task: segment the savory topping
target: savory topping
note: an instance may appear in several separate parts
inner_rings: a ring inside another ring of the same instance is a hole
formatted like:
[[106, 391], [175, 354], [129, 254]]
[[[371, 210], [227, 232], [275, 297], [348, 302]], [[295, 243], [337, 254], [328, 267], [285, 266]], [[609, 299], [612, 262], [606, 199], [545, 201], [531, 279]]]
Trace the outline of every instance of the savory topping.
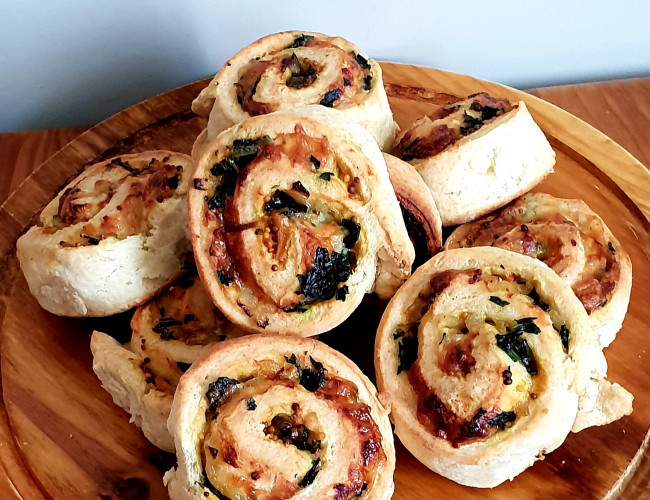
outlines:
[[301, 305], [308, 304], [317, 300], [327, 300], [333, 298], [339, 289], [338, 284], [346, 282], [352, 273], [350, 255], [349, 253], [340, 253], [333, 251], [331, 256], [326, 248], [318, 247], [315, 254], [313, 267], [307, 271], [305, 275], [298, 275], [299, 293], [305, 295], [301, 301]]
[[305, 213], [307, 210], [307, 206], [298, 202], [285, 192], [280, 190], [275, 190], [274, 194], [270, 201], [264, 203], [264, 212], [268, 214], [269, 213], [276, 210], [283, 210], [282, 215], [290, 216], [299, 213]]
[[[303, 35], [296, 38], [293, 43], [284, 49], [262, 55], [251, 60], [241, 73], [239, 79], [235, 85], [235, 95], [242, 109], [251, 116], [266, 114], [287, 106], [291, 99], [280, 99], [275, 96], [281, 92], [276, 90], [270, 96], [268, 91], [282, 85], [292, 92], [309, 91], [309, 100], [303, 104], [320, 104], [327, 107], [334, 107], [358, 101], [363, 95], [359, 90], [366, 92], [371, 89], [373, 75], [371, 63], [360, 54], [348, 53], [329, 38], [316, 38], [311, 35]], [[337, 61], [338, 74], [332, 75], [322, 74], [326, 64], [320, 60]], [[324, 88], [320, 95], [314, 93], [311, 89], [317, 85]]]
[[241, 389], [242, 385], [239, 381], [225, 377], [219, 377], [216, 381], [209, 384], [209, 388], [206, 394], [209, 404], [209, 411], [212, 412], [216, 411], [223, 403], [226, 399], [239, 389]]
[[518, 415], [527, 415], [532, 393], [543, 389], [546, 379], [538, 362], [535, 350], [545, 348], [557, 349], [560, 344], [557, 332], [568, 337], [566, 326], [552, 323], [554, 315], [549, 305], [541, 299], [536, 290], [536, 283], [530, 284], [511, 274], [495, 274], [476, 269], [459, 271], [449, 270], [434, 275], [406, 310], [392, 337], [397, 344], [397, 374], [404, 372], [418, 397], [417, 420], [436, 436], [449, 441], [452, 446], [458, 447], [467, 442], [486, 439], [514, 424]]
[[[345, 494], [339, 498], [355, 498], [366, 490], [386, 459], [379, 430], [370, 412], [370, 407], [360, 401], [357, 387], [348, 381], [329, 374], [322, 364], [310, 356], [301, 361], [294, 353], [277, 362], [269, 360], [260, 361], [258, 369], [251, 373], [241, 374], [237, 380], [224, 376], [209, 384], [206, 394], [207, 403], [205, 436], [202, 445], [203, 468], [206, 478], [204, 484], [220, 498], [289, 498], [299, 490], [310, 487], [325, 467], [339, 467], [324, 460], [328, 444], [328, 429], [322, 428], [317, 414], [310, 410], [310, 398], [321, 400], [334, 409], [341, 420], [340, 425], [355, 432], [345, 446], [358, 447], [358, 451], [350, 454], [351, 462], [343, 465], [343, 472], [333, 472], [340, 479], [332, 487]], [[256, 459], [254, 449], [247, 447], [244, 457], [230, 432], [231, 418], [239, 419], [238, 407], [254, 413], [249, 418], [262, 418], [261, 436], [252, 431], [254, 439], [264, 439], [264, 448], [269, 445], [286, 447], [293, 465], [293, 470], [273, 470]], [[264, 398], [273, 391], [273, 387], [284, 387], [294, 389], [301, 402], [269, 404]], [[305, 389], [310, 396], [303, 396]]]
[[[138, 161], [132, 165], [127, 161], [116, 158], [92, 174], [81, 178], [71, 187], [67, 188], [59, 198], [58, 209], [51, 222], [53, 228], [58, 229], [83, 224], [76, 236], [70, 236], [60, 242], [62, 247], [96, 245], [106, 238], [124, 239], [129, 236], [147, 233], [152, 227], [150, 216], [152, 207], [176, 195], [183, 173], [183, 166], [168, 163], [169, 157], [162, 160], [154, 158], [149, 162]], [[105, 212], [101, 217], [97, 217], [101, 212]]]
[[[495, 246], [536, 258], [544, 262], [569, 284], [589, 314], [608, 303], [620, 277], [620, 269], [615, 252], [611, 252], [611, 244], [606, 237], [604, 224], [598, 216], [588, 211], [580, 201], [558, 199], [541, 193], [525, 195], [499, 210], [479, 220], [461, 226], [451, 236], [447, 244], [449, 248], [477, 246]], [[529, 295], [535, 304], [544, 310], [548, 310], [548, 304], [541, 302], [537, 291], [533, 288]]]
[[490, 296], [489, 300], [499, 306], [502, 307], [509, 305], [509, 302], [498, 297], [494, 296]]
[[444, 106], [434, 114], [416, 121], [413, 125], [402, 137], [395, 149], [394, 154], [406, 161], [434, 156], [445, 150], [463, 137], [476, 131], [499, 116], [510, 111], [515, 107], [506, 99], [494, 98], [485, 93], [480, 93], [469, 96], [465, 101]]
[[398, 352], [399, 364], [397, 370], [397, 376], [403, 371], [408, 371], [409, 369], [417, 359], [418, 353], [418, 339], [416, 335], [412, 335], [406, 336], [403, 330], [399, 330], [393, 335], [394, 339], [400, 339], [398, 345]]

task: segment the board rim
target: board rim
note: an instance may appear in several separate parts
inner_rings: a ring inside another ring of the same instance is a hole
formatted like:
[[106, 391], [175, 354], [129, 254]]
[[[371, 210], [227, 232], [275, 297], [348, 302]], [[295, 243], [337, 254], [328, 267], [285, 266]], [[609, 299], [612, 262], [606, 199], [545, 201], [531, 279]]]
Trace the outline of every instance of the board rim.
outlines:
[[[11, 280], [7, 279], [12, 272], [10, 262], [15, 251], [15, 241], [30, 224], [34, 217], [68, 180], [84, 166], [100, 157], [109, 157], [111, 150], [149, 128], [161, 122], [194, 117], [186, 103], [208, 84], [211, 78], [205, 78], [152, 97], [119, 112], [85, 131], [63, 147], [39, 166], [13, 190], [0, 208], [0, 274], [3, 278], [0, 293], [0, 350], [3, 340], [6, 300], [11, 295]], [[437, 88], [447, 89], [444, 81], [462, 79], [466, 94], [479, 90], [496, 91], [511, 99], [523, 100], [534, 118], [547, 135], [566, 148], [571, 156], [582, 158], [617, 187], [645, 225], [646, 231], [650, 226], [650, 202], [644, 198], [650, 190], [650, 171], [628, 151], [599, 130], [568, 112], [534, 95], [496, 83], [465, 75], [422, 66], [381, 61], [385, 86], [395, 91], [406, 88], [416, 92], [407, 98], [426, 102], [440, 101], [450, 95], [422, 84], [412, 85], [396, 74], [405, 68], [411, 68], [425, 80], [435, 81]], [[30, 498], [35, 494], [50, 497], [24, 460], [11, 430], [11, 423], [6, 410], [0, 377], [0, 480], [5, 481], [18, 498]], [[636, 479], [650, 475], [650, 428], [643, 442], [625, 471], [604, 498], [608, 499], [619, 498], [633, 487]], [[58, 184], [49, 190], [40, 190], [35, 197], [31, 191], [42, 173], [54, 171]], [[634, 182], [629, 182], [620, 172], [630, 168], [636, 177]], [[27, 193], [32, 200], [26, 207], [22, 203]], [[62, 165], [77, 165], [76, 168], [56, 169]], [[459, 92], [456, 84], [449, 92]]]

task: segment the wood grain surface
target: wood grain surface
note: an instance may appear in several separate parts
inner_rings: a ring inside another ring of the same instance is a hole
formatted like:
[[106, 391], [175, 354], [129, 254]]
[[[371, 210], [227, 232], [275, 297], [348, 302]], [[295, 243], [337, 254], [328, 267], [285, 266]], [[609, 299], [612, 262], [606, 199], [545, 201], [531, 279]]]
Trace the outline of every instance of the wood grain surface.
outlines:
[[[36, 164], [81, 130], [0, 135], [0, 166], [18, 188], [0, 209], [0, 246], [7, 257], [3, 271], [1, 369], [4, 407], [0, 416], [0, 498], [20, 497], [27, 498], [165, 498], [159, 454], [129, 422], [127, 414], [115, 407], [92, 373], [88, 342], [90, 330], [96, 326], [116, 335], [128, 334], [129, 315], [97, 320], [70, 320], [49, 315], [31, 298], [11, 252], [17, 236], [64, 182], [88, 162], [121, 153], [163, 147], [187, 152], [203, 123], [188, 111], [189, 103], [205, 83], [199, 82], [154, 98], [125, 111], [80, 135], [38, 169]], [[570, 435], [563, 446], [510, 483], [485, 491], [463, 488], [428, 471], [398, 444], [395, 499], [426, 499], [436, 489], [440, 497], [533, 498], [648, 498], [648, 454], [638, 453], [650, 425], [650, 372], [643, 333], [650, 321], [646, 297], [650, 290], [648, 221], [643, 214], [650, 215], [650, 174], [642, 165], [603, 134], [557, 108], [520, 93], [471, 78], [413, 66], [384, 64], [385, 77], [396, 118], [402, 127], [450, 94], [462, 95], [480, 90], [495, 90], [512, 98], [524, 97], [533, 115], [548, 135], [558, 154], [557, 170], [539, 189], [559, 196], [584, 198], [604, 219], [631, 255], [634, 268], [634, 287], [628, 316], [616, 342], [606, 351], [612, 380], [621, 382], [636, 396], [634, 414], [610, 425]], [[611, 124], [618, 139], [648, 163], [650, 155], [640, 131], [650, 126], [650, 105], [647, 98], [635, 107], [631, 85], [650, 95], [644, 81], [567, 88], [566, 98], [559, 88], [533, 91], [571, 109], [604, 130]], [[372, 378], [372, 356], [368, 353], [383, 305], [370, 296], [349, 321], [321, 339], [347, 354]], [[352, 344], [349, 339], [352, 330], [358, 336]], [[20, 179], [33, 172], [22, 184]]]

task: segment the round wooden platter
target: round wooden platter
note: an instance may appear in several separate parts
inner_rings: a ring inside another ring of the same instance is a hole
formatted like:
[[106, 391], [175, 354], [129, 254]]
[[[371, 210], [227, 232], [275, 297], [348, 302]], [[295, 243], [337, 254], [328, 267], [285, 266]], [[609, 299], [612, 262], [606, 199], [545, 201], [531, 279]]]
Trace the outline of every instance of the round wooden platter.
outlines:
[[[162, 479], [167, 457], [157, 452], [130, 422], [127, 413], [116, 407], [93, 373], [88, 337], [94, 327], [126, 340], [130, 313], [104, 319], [76, 320], [56, 317], [42, 310], [29, 293], [12, 251], [17, 237], [66, 181], [88, 163], [124, 153], [162, 148], [187, 152], [205, 123], [189, 110], [190, 102], [207, 83], [207, 79], [152, 98], [118, 114], [82, 134], [37, 169], [9, 198], [0, 210], [0, 253], [6, 256], [2, 282], [3, 314], [1, 354], [2, 393], [5, 411], [0, 407], [0, 459], [2, 480], [19, 497], [128, 499], [167, 498]], [[523, 99], [557, 151], [556, 172], [536, 189], [558, 196], [583, 199], [600, 214], [632, 257], [634, 280], [628, 315], [615, 343], [606, 350], [610, 380], [618, 381], [635, 395], [634, 414], [609, 425], [570, 435], [562, 446], [516, 478], [496, 488], [482, 491], [457, 485], [427, 470], [398, 443], [395, 499], [469, 498], [479, 494], [484, 498], [630, 498], [647, 495], [649, 474], [648, 431], [650, 424], [650, 372], [645, 335], [650, 319], [646, 296], [650, 291], [649, 233], [650, 197], [650, 173], [632, 156], [601, 133], [566, 112], [528, 94], [474, 78], [420, 67], [383, 63], [385, 83], [396, 120], [403, 127], [448, 99], [484, 90], [515, 100]], [[384, 305], [370, 295], [355, 314], [340, 327], [320, 338], [352, 358], [374, 380], [372, 358], [374, 334]]]

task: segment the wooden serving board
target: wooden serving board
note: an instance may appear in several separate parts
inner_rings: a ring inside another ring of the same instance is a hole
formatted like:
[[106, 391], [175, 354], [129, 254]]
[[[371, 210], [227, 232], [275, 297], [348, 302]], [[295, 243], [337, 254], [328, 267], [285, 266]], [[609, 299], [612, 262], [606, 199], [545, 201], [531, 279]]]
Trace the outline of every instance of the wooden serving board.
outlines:
[[[189, 111], [190, 102], [207, 83], [207, 79], [152, 98], [118, 114], [82, 134], [37, 169], [10, 196], [0, 210], [0, 254], [6, 257], [2, 273], [2, 328], [0, 365], [4, 408], [0, 407], [0, 474], [18, 498], [44, 498], [156, 499], [168, 497], [161, 480], [166, 460], [129, 422], [127, 413], [116, 407], [93, 373], [88, 339], [93, 328], [101, 328], [123, 341], [129, 338], [130, 313], [104, 319], [76, 320], [56, 317], [42, 310], [29, 293], [12, 251], [17, 237], [64, 183], [87, 164], [119, 154], [162, 148], [187, 152], [205, 123]], [[528, 94], [465, 76], [420, 67], [383, 63], [385, 84], [396, 120], [403, 127], [449, 98], [485, 90], [515, 100], [523, 99], [558, 153], [555, 171], [537, 190], [568, 198], [581, 198], [600, 214], [632, 258], [634, 277], [629, 313], [615, 343], [606, 350], [610, 380], [622, 383], [635, 397], [633, 414], [607, 426], [589, 429], [569, 436], [562, 446], [512, 481], [491, 490], [478, 490], [457, 485], [426, 469], [397, 442], [396, 499], [467, 498], [479, 495], [487, 499], [538, 498], [649, 498], [650, 458], [647, 448], [650, 423], [650, 372], [645, 335], [650, 319], [647, 297], [650, 292], [649, 226], [650, 206], [650, 173], [626, 151], [598, 131], [568, 113]], [[320, 338], [350, 357], [374, 380], [372, 357], [374, 334], [385, 304], [369, 295], [356, 313], [337, 329]]]

